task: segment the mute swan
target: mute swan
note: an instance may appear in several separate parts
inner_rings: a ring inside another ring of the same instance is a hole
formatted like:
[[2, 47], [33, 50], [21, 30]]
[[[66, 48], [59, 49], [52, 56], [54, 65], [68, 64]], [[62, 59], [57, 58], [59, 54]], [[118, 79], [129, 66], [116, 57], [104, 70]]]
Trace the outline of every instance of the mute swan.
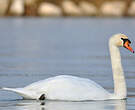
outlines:
[[89, 79], [72, 76], [66, 75], [62, 75], [50, 78], [36, 82], [24, 87], [25, 88], [1, 88], [1, 90], [5, 90], [12, 91], [20, 95], [25, 99], [34, 99], [45, 100], [43, 99], [58, 100], [76, 101], [93, 100], [99, 100], [118, 99], [125, 99], [127, 94], [125, 78], [124, 77], [124, 73], [122, 68], [121, 61], [120, 53], [118, 47], [124, 47], [131, 51], [133, 53], [134, 53], [133, 49], [130, 47], [130, 43], [131, 43], [127, 36], [123, 34], [116, 34], [111, 37], [109, 41], [109, 46], [111, 58], [112, 67], [114, 83], [114, 94], [110, 93], [103, 88], [99, 85], [93, 81]]

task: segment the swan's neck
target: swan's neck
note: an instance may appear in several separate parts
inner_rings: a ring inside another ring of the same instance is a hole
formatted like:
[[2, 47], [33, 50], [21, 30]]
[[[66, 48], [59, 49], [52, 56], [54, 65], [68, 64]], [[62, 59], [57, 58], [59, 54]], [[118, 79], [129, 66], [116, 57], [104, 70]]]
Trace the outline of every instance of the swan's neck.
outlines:
[[126, 84], [123, 70], [121, 62], [121, 59], [119, 49], [117, 46], [111, 44], [111, 43], [109, 44], [110, 50], [111, 59], [112, 67], [113, 74], [114, 84], [114, 96], [115, 96], [121, 99], [126, 98], [127, 92], [126, 88]]

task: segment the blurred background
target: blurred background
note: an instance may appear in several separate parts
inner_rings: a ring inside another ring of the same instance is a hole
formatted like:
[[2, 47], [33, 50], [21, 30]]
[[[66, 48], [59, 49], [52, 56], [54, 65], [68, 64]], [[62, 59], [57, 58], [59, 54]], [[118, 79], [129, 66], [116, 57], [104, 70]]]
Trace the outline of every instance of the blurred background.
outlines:
[[[40, 80], [59, 75], [72, 75], [91, 79], [101, 85], [110, 92], [113, 92], [113, 82], [111, 64], [108, 43], [109, 38], [114, 34], [118, 33], [122, 33], [128, 35], [132, 43], [131, 45], [135, 50], [135, 0], [0, 0], [0, 87], [23, 87], [29, 84]], [[123, 102], [119, 101], [114, 102], [100, 101], [97, 103], [89, 102], [86, 106], [86, 101], [84, 105], [83, 105], [72, 102], [67, 105], [62, 103], [63, 108], [59, 108], [61, 104], [59, 101], [55, 105], [55, 101], [46, 104], [51, 106], [46, 110], [59, 109], [63, 109], [67, 108], [73, 110], [100, 110], [126, 110], [126, 105], [128, 110], [134, 110], [135, 106], [135, 55], [134, 55], [125, 49], [120, 49], [122, 58], [122, 62], [124, 71], [127, 83], [128, 97], [127, 101]], [[0, 91], [0, 110], [36, 110], [37, 104], [33, 101], [27, 102], [16, 100], [22, 98], [14, 93], [4, 91]], [[45, 108], [38, 110], [44, 110]]]
[[135, 15], [135, 0], [0, 0], [0, 16], [58, 16], [56, 17], [61, 16], [111, 16], [116, 17], [127, 16], [134, 17]]

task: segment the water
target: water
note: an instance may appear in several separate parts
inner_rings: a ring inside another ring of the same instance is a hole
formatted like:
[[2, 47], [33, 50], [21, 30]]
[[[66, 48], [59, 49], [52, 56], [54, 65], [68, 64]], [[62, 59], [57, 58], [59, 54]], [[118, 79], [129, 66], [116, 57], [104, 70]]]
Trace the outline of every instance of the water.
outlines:
[[[97, 18], [99, 19], [91, 18], [45, 18], [47, 19], [41, 18], [1, 18], [0, 21], [0, 87], [22, 87], [33, 82], [50, 77], [63, 74], [72, 75], [89, 78], [93, 80], [101, 85], [106, 89], [111, 92], [113, 92], [113, 81], [112, 76], [110, 59], [108, 47], [108, 40], [110, 36], [116, 33], [123, 33], [129, 36], [129, 37], [132, 42], [132, 46], [135, 50], [135, 19], [107, 19]], [[13, 93], [5, 91], [0, 91], [0, 110], [45, 110], [43, 109], [52, 110], [50, 109], [58, 110], [64, 109], [65, 110], [91, 110], [89, 109], [98, 110], [133, 110], [135, 107], [135, 73], [135, 59], [135, 55], [131, 53], [127, 50], [121, 47], [122, 60], [123, 66], [125, 73], [127, 84], [128, 92], [128, 96], [127, 100], [99, 101], [72, 102], [56, 101], [45, 101], [45, 105], [41, 105], [42, 102], [38, 101], [30, 100], [21, 100], [21, 97]]]

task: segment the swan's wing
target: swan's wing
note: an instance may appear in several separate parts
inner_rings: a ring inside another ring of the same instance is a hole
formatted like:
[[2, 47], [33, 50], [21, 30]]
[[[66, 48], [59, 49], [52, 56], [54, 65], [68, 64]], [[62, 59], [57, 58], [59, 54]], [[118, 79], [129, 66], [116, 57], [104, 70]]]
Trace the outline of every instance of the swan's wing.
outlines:
[[38, 94], [46, 94], [46, 95], [48, 99], [63, 100], [94, 100], [104, 100], [109, 97], [110, 94], [103, 88], [99, 85], [93, 81], [88, 79], [82, 78], [71, 76], [61, 75], [63, 76], [59, 76], [55, 77], [40, 81], [34, 83], [24, 88], [30, 91], [34, 91]]

